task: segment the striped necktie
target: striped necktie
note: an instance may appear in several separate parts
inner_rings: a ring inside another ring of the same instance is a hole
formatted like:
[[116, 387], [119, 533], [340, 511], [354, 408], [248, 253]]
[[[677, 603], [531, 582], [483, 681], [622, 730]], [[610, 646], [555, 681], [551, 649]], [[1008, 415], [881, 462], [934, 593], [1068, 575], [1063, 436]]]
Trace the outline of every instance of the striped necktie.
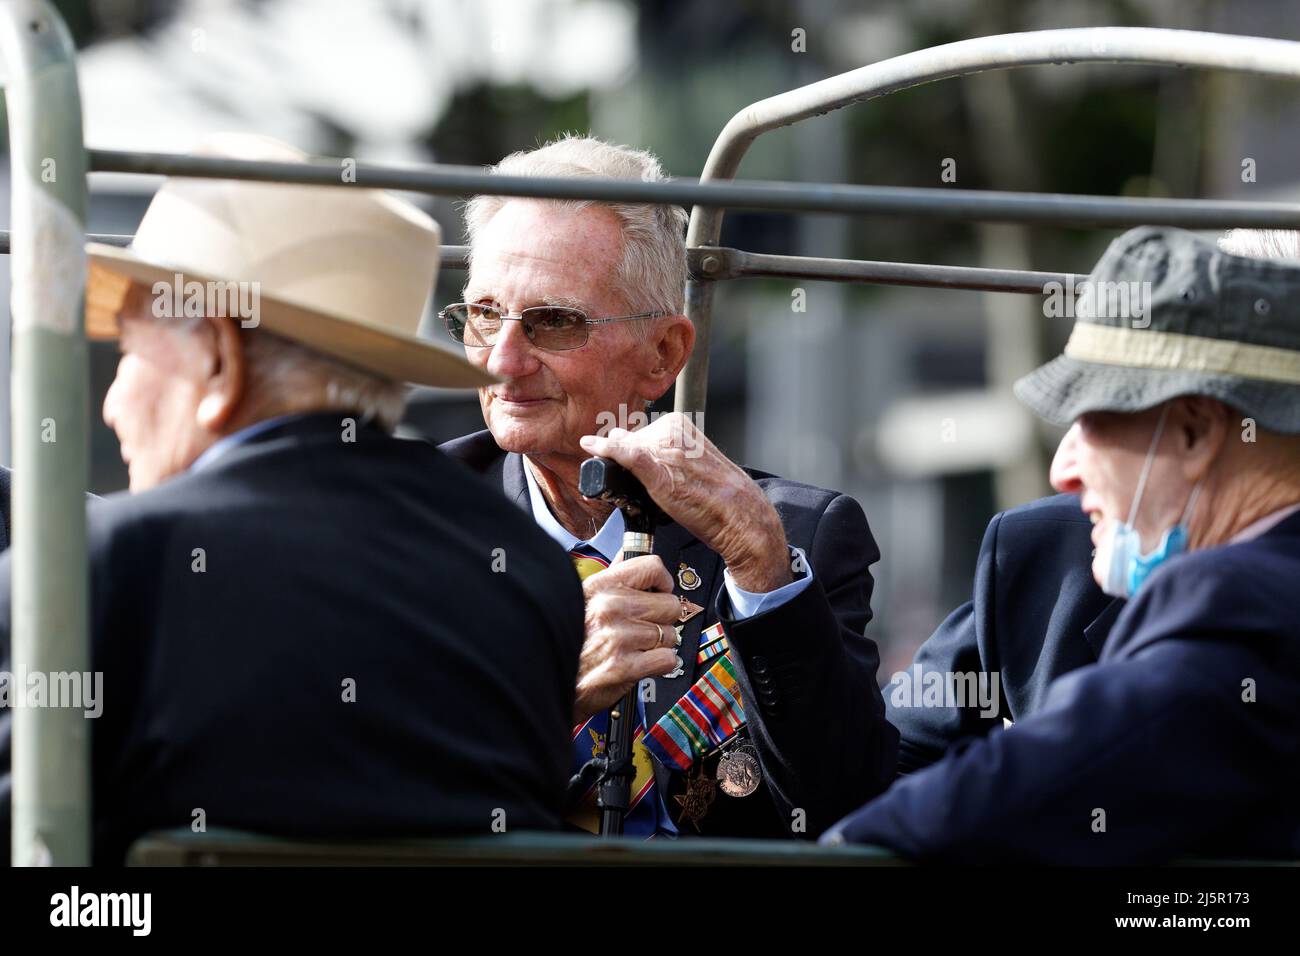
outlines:
[[[639, 702], [637, 720], [633, 742], [633, 764], [636, 772], [631, 787], [629, 810], [624, 821], [624, 835], [648, 839], [659, 830], [659, 802], [656, 792], [653, 762], [644, 744], [644, 705]], [[572, 739], [575, 774], [604, 748], [609, 726], [609, 709], [597, 713], [573, 729]], [[596, 804], [596, 787], [592, 786], [567, 820], [574, 827], [598, 834], [600, 829], [600, 811]], [[579, 543], [569, 553], [582, 580], [607, 568], [609, 563], [600, 553], [586, 543]]]

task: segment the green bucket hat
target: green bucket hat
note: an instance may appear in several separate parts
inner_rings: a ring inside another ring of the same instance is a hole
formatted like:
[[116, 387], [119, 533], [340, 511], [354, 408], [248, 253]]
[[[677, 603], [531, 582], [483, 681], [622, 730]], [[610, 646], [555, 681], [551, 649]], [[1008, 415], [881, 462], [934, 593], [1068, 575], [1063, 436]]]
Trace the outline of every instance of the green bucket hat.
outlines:
[[1092, 411], [1139, 412], [1181, 395], [1207, 395], [1232, 406], [1267, 430], [1289, 434], [1300, 433], [1300, 261], [1236, 256], [1222, 252], [1213, 241], [1172, 227], [1136, 227], [1113, 241], [1079, 290], [1075, 324], [1063, 354], [1018, 381], [1013, 388], [1018, 398], [1042, 418], [1063, 426]]

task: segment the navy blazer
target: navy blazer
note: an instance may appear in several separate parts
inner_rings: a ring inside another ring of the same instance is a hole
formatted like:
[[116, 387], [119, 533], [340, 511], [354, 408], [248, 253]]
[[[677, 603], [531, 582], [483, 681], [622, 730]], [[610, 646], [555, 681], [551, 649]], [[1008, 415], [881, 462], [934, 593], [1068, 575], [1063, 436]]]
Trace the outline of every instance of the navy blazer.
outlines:
[[1294, 515], [1257, 539], [1179, 555], [1158, 568], [1119, 614], [1098, 662], [1057, 678], [1038, 711], [1004, 731], [965, 743], [941, 762], [903, 778], [883, 796], [839, 823], [826, 837], [887, 846], [912, 857], [979, 863], [1131, 864], [1164, 861], [1180, 855], [1293, 856], [1300, 851], [1300, 808], [1294, 797], [1300, 782], [1300, 627], [1294, 606], [1300, 589], [1300, 515]]
[[[911, 667], [883, 690], [889, 720], [900, 730], [899, 772], [908, 773], [941, 759], [946, 750], [965, 737], [983, 736], [1007, 720], [1019, 721], [1042, 706], [1052, 682], [1063, 674], [1097, 660], [1108, 633], [1125, 602], [1105, 596], [1091, 575], [1091, 522], [1081, 510], [1078, 495], [1056, 495], [995, 515], [984, 536], [977, 564], [972, 599], [952, 613], [918, 651]], [[924, 698], [908, 692], [918, 679], [947, 674], [996, 674], [999, 693], [995, 715], [978, 706], [924, 706]]]
[[[570, 760], [568, 741], [583, 623], [582, 593], [566, 553], [481, 479], [425, 442], [396, 439], [369, 425], [356, 426], [355, 441], [344, 440], [341, 413], [297, 417], [237, 445], [200, 471], [183, 473], [139, 495], [117, 494], [89, 505], [92, 666], [103, 673], [104, 713], [92, 722], [95, 861], [115, 863], [132, 840], [147, 830], [191, 825], [200, 809], [207, 825], [303, 837], [412, 836], [560, 827]], [[0, 834], [9, 851], [9, 711], [0, 712]], [[9, 668], [11, 551], [0, 557], [0, 670]]]
[[[879, 658], [875, 643], [864, 636], [873, 584], [869, 568], [880, 556], [859, 503], [842, 494], [750, 471], [779, 514], [790, 544], [804, 549], [814, 573], [813, 584], [788, 603], [739, 622], [730, 617], [730, 602], [717, 600], [723, 587], [722, 558], [675, 522], [657, 529], [654, 549], [676, 580], [682, 567], [696, 570], [701, 584], [687, 592], [679, 583], [674, 590], [706, 608], [683, 628], [683, 675], [656, 681], [655, 699], [646, 703], [647, 720], [653, 723], [681, 698], [705, 671], [696, 662], [700, 631], [720, 620], [731, 644], [750, 734], [763, 771], [763, 786], [746, 798], [731, 798], [719, 791], [700, 828], [703, 836], [783, 837], [816, 835], [854, 806], [882, 791], [894, 775], [898, 732], [886, 722], [876, 676]], [[487, 429], [439, 446], [442, 450], [485, 475], [531, 516], [522, 455], [502, 452]], [[657, 785], [675, 819], [684, 776], [656, 765]], [[683, 836], [697, 835], [690, 823], [677, 824]], [[712, 774], [717, 757], [705, 765]]]

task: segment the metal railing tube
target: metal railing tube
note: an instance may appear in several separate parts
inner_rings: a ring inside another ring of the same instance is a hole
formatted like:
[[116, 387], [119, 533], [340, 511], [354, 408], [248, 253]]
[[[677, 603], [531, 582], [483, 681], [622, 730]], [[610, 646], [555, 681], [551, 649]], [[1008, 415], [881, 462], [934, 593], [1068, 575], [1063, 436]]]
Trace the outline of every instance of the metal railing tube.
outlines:
[[[1060, 65], [1086, 62], [1147, 64], [1232, 70], [1296, 79], [1300, 77], [1300, 42], [1167, 29], [1107, 27], [1052, 30], [981, 37], [947, 44], [898, 56], [758, 101], [738, 111], [719, 134], [702, 172], [701, 182], [733, 179], [748, 148], [760, 134], [851, 104], [929, 82], [991, 70], [1037, 65]], [[707, 394], [708, 349], [712, 316], [712, 287], [709, 281], [692, 279], [688, 285], [687, 312], [696, 325], [697, 347], [677, 381], [675, 407], [680, 411], [704, 412]], [[692, 212], [687, 238], [688, 247], [718, 245], [724, 213], [722, 208], [697, 205]]]
[[[487, 194], [526, 198], [590, 199], [602, 202], [662, 203], [706, 207], [844, 214], [921, 217], [942, 220], [1118, 226], [1161, 223], [1195, 229], [1236, 227], [1287, 228], [1300, 226], [1300, 204], [1279, 202], [1102, 196], [1002, 191], [759, 181], [703, 181], [675, 180], [648, 182], [602, 178], [494, 176], [472, 167], [448, 166], [396, 167], [362, 163], [355, 166], [355, 183], [366, 187], [437, 195], [464, 196]], [[339, 160], [315, 159], [298, 164], [222, 157], [91, 150], [91, 170], [310, 185], [341, 186]]]
[[46, 679], [48, 695], [42, 706], [15, 706], [12, 711], [12, 864], [80, 866], [90, 863], [90, 724], [78, 701], [54, 701], [56, 675], [77, 675], [77, 688], [89, 673], [85, 490], [88, 476], [87, 351], [84, 330], [86, 163], [73, 43], [64, 23], [45, 0], [9, 0], [0, 5], [0, 45], [10, 69], [7, 97], [11, 163], [13, 242], [11, 251], [13, 380], [12, 573], [12, 693], [25, 700], [32, 681]]

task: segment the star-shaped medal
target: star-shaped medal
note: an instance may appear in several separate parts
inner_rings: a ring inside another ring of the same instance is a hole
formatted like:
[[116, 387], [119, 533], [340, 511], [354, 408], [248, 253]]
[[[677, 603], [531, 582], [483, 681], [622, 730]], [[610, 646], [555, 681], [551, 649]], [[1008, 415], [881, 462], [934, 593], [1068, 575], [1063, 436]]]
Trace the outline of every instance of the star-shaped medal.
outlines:
[[704, 774], [703, 761], [699, 761], [696, 775], [688, 775], [686, 779], [687, 789], [685, 794], [676, 795], [675, 799], [682, 808], [678, 823], [687, 820], [695, 827], [697, 833], [701, 833], [700, 822], [704, 817], [715, 799], [718, 785], [715, 779]]

